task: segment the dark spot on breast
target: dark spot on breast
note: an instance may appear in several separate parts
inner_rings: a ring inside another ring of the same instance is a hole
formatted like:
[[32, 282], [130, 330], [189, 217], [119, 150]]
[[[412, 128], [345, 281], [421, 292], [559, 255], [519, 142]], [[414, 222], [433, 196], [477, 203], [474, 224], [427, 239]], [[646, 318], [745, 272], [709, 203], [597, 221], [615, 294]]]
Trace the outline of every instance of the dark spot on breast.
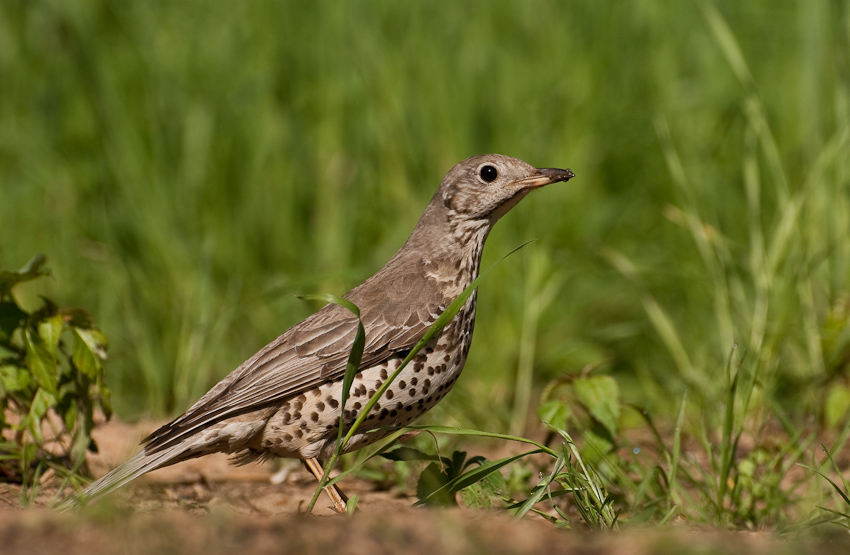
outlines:
[[292, 416], [292, 420], [300, 420], [302, 417], [301, 413], [300, 412], [295, 412]]
[[415, 396], [417, 391], [415, 388], [411, 388], [408, 393], [410, 397], [414, 397]]
[[359, 372], [355, 374], [355, 379], [358, 380], [362, 380], [363, 378], [362, 372]]
[[381, 386], [383, 382], [380, 380], [376, 380], [375, 385], [376, 386], [374, 386], [376, 390], [381, 387]]
[[386, 380], [388, 376], [388, 373], [386, 368], [382, 368], [380, 372], [380, 377], [382, 380]]
[[449, 354], [445, 354], [447, 355], [444, 355], [443, 361], [447, 363], [450, 361], [451, 357]]
[[404, 380], [400, 380], [398, 383], [399, 388], [401, 389], [405, 389], [407, 386], [406, 387], [406, 383]]
[[321, 396], [321, 391], [319, 388], [315, 388], [310, 391], [310, 392], [312, 396], [317, 397]]
[[286, 424], [290, 422], [292, 416], [291, 413], [287, 412], [282, 415], [282, 420], [283, 424]]
[[353, 404], [353, 408], [356, 410], [360, 410], [362, 406], [360, 402], [356, 402]]
[[385, 393], [385, 397], [388, 399], [392, 399], [394, 395], [393, 391], [392, 389], [388, 389]]
[[305, 430], [306, 430], [308, 426], [306, 421], [301, 421], [299, 424], [299, 428]]
[[385, 408], [381, 410], [380, 415], [380, 419], [384, 420], [389, 413], [389, 410]]
[[303, 438], [304, 433], [303, 432], [301, 429], [296, 429], [294, 433], [295, 437], [298, 438]]
[[418, 383], [418, 378], [414, 377], [411, 380], [411, 385], [416, 386]]
[[318, 422], [319, 418], [319, 414], [317, 412], [313, 412], [312, 414], [311, 412], [310, 419], [314, 422]]
[[396, 410], [391, 410], [389, 414], [391, 418], [392, 417], [396, 417], [398, 415], [398, 411]]
[[414, 367], [413, 369], [415, 373], [419, 372], [423, 369], [424, 365], [424, 361], [422, 360], [418, 360], [414, 362]]
[[296, 398], [296, 401], [302, 403], [302, 404], [307, 401], [306, 395], [302, 394]]
[[408, 405], [404, 407], [404, 410], [407, 412], [411, 412], [412, 410], [412, 406], [410, 405]]
[[325, 409], [325, 405], [323, 402], [319, 401], [316, 406], [318, 410], [318, 411], [323, 412]]
[[433, 376], [435, 372], [435, 370], [433, 366], [429, 366], [427, 370], [428, 375]]
[[331, 407], [335, 409], [339, 406], [339, 401], [332, 397], [333, 396], [329, 396], [325, 398], [327, 402], [330, 406]]
[[293, 440], [293, 436], [292, 435], [288, 433], [284, 433], [283, 436], [283, 440], [286, 442], [290, 442]]
[[367, 394], [370, 399], [374, 394], [376, 390], [370, 389]]

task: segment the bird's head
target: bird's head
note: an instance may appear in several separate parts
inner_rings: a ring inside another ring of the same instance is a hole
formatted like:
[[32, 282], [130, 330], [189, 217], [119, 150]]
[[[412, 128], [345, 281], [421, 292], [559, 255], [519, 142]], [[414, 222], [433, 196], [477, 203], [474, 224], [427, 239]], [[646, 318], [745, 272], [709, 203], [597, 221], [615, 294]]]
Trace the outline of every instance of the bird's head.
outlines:
[[571, 179], [575, 175], [568, 169], [536, 168], [521, 160], [497, 154], [490, 154], [469, 158], [459, 163], [447, 173], [433, 201], [440, 201], [457, 217], [472, 220], [488, 220], [491, 225], [507, 212], [532, 190], [554, 183]]

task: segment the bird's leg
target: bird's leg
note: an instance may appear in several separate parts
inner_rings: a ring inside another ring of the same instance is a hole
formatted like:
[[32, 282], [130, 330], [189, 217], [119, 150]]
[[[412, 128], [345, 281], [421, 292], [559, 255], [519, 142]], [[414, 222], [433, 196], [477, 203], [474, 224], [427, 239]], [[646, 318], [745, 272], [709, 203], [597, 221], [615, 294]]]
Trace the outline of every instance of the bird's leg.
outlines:
[[[328, 495], [332, 501], [334, 510], [339, 514], [346, 514], [346, 509], [348, 498], [334, 485], [324, 488], [324, 490]], [[324, 470], [318, 459], [315, 458], [301, 459], [307, 469], [321, 482], [322, 478], [324, 474]]]

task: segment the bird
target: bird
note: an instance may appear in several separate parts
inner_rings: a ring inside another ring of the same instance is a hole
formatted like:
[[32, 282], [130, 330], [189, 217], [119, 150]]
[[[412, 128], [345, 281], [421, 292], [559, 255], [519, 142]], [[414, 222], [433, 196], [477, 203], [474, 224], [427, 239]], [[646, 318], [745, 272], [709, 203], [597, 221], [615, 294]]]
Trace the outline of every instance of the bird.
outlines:
[[[87, 487], [71, 502], [75, 505], [87, 503], [109, 493], [148, 472], [187, 460], [217, 452], [230, 454], [236, 465], [278, 457], [300, 459], [317, 479], [323, 479], [323, 463], [336, 451], [341, 418], [345, 428], [350, 427], [369, 400], [403, 361], [436, 320], [479, 274], [483, 246], [494, 224], [530, 192], [550, 184], [567, 181], [575, 176], [570, 169], [538, 168], [518, 159], [495, 153], [463, 159], [446, 174], [406, 242], [381, 270], [342, 297], [358, 307], [365, 337], [363, 353], [342, 415], [341, 399], [344, 373], [358, 327], [358, 316], [336, 302], [328, 304], [275, 339], [225, 377], [182, 414], [144, 439], [140, 452]], [[389, 386], [345, 446], [345, 452], [362, 448], [415, 421], [444, 397], [459, 377], [468, 355], [475, 319], [477, 294], [474, 290], [449, 323], [422, 348]], [[346, 497], [334, 486], [326, 489], [336, 511], [344, 514]]]

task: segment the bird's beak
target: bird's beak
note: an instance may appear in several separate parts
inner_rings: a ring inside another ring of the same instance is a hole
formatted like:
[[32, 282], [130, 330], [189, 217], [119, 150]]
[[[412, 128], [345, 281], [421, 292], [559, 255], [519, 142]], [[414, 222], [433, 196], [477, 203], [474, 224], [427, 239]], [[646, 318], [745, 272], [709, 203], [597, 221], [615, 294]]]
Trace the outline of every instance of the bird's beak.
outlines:
[[546, 168], [537, 168], [535, 174], [523, 179], [517, 181], [516, 184], [521, 185], [526, 188], [537, 188], [557, 182], [565, 182], [575, 176], [570, 169]]

